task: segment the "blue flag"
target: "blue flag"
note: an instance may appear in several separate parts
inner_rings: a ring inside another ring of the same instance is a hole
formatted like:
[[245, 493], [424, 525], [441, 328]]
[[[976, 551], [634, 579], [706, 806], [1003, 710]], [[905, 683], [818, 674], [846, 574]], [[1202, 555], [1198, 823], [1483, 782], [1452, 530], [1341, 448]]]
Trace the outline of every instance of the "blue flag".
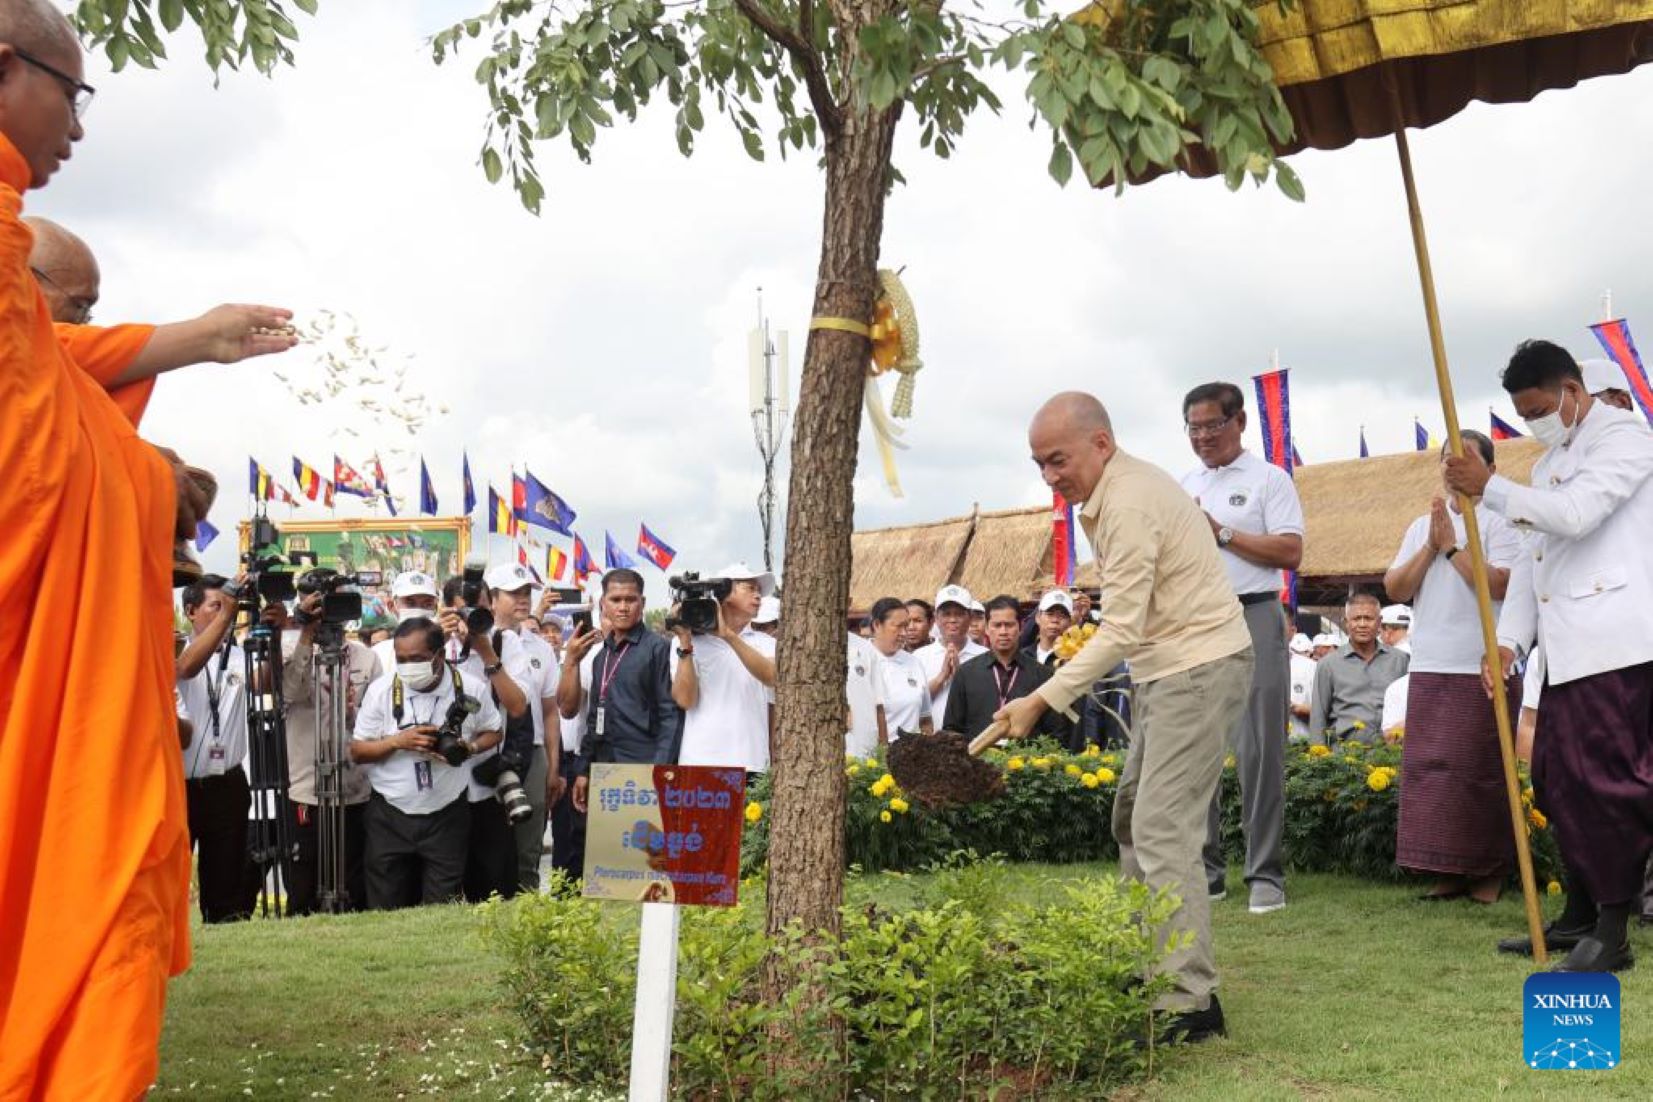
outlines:
[[619, 568], [636, 569], [637, 565], [636, 561], [620, 547], [616, 543], [611, 533], [605, 530], [605, 568], [610, 570]]
[[217, 538], [220, 533], [209, 521], [202, 519], [197, 525], [195, 539], [196, 551], [204, 553], [213, 541]]
[[531, 473], [525, 470], [524, 485], [524, 499], [518, 514], [520, 520], [527, 524], [546, 528], [566, 536], [571, 536], [576, 514], [564, 501]]
[[462, 451], [462, 458], [463, 462], [462, 471], [464, 511], [467, 516], [473, 513], [477, 503], [477, 498], [468, 461], [468, 453]]
[[661, 570], [668, 569], [677, 552], [644, 525], [640, 524], [637, 551]]
[[1421, 451], [1425, 451], [1430, 450], [1431, 443], [1428, 431], [1422, 426], [1421, 422], [1415, 419], [1414, 425], [1415, 429], [1415, 436], [1416, 450]]
[[421, 494], [420, 507], [422, 513], [433, 516], [437, 514], [438, 502], [430, 476], [425, 462], [421, 456]]
[[1366, 439], [1364, 435], [1364, 427], [1361, 425], [1359, 437], [1359, 458], [1369, 458], [1369, 451]]

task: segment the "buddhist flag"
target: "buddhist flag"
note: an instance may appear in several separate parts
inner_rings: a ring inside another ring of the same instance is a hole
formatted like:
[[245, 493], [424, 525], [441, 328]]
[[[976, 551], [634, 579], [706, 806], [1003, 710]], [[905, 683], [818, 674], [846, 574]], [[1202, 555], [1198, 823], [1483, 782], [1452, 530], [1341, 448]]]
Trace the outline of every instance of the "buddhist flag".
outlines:
[[333, 480], [338, 492], [345, 493], [364, 498], [371, 498], [375, 493], [362, 476], [335, 454]]
[[573, 579], [576, 585], [583, 585], [586, 579], [598, 571], [587, 547], [579, 536], [575, 534], [573, 548], [574, 553], [573, 564]]
[[370, 459], [370, 469], [373, 474], [376, 491], [381, 496], [389, 514], [393, 518], [397, 516], [397, 510], [392, 496], [389, 490], [388, 485], [380, 459], [376, 453]]
[[198, 522], [194, 541], [197, 551], [204, 553], [220, 533], [208, 520], [204, 519]]
[[[324, 488], [327, 482], [318, 471], [295, 456], [293, 460], [293, 471], [299, 493], [312, 501], [321, 500]], [[331, 492], [326, 494], [330, 504]]]
[[1415, 446], [1417, 451], [1426, 451], [1431, 449], [1432, 441], [1429, 434], [1420, 421], [1415, 418], [1414, 422], [1415, 436]]
[[636, 569], [637, 562], [616, 543], [611, 533], [605, 530], [605, 569]]
[[437, 514], [438, 508], [438, 500], [425, 462], [421, 455], [420, 466], [421, 481], [420, 508], [422, 513], [433, 516]]
[[1074, 582], [1076, 559], [1076, 546], [1074, 542], [1073, 509], [1061, 494], [1053, 491], [1052, 520], [1052, 564], [1054, 585], [1063, 587], [1072, 586]]
[[249, 457], [249, 493], [257, 500], [268, 500], [271, 496], [271, 487], [274, 481], [269, 474], [256, 460]]
[[1626, 377], [1629, 391], [1649, 422], [1653, 424], [1653, 386], [1624, 318], [1599, 323], [1590, 327], [1609, 357], [1620, 366]]
[[464, 510], [467, 517], [474, 512], [477, 502], [477, 497], [468, 460], [468, 452], [462, 452], [462, 475]]
[[1502, 419], [1494, 412], [1489, 409], [1490, 427], [1490, 437], [1494, 442], [1520, 438], [1524, 435]]
[[491, 485], [488, 490], [489, 498], [488, 521], [489, 533], [513, 536], [517, 535], [517, 522], [514, 513]]
[[1369, 448], [1364, 433], [1364, 426], [1361, 426], [1359, 434], [1359, 458], [1364, 459], [1369, 457]]
[[548, 549], [546, 576], [553, 581], [562, 581], [568, 565], [568, 554], [553, 546]]
[[572, 535], [571, 525], [576, 519], [576, 513], [557, 495], [525, 469], [522, 481], [522, 493], [517, 503], [519, 519], [528, 524], [546, 528], [563, 535]]
[[666, 570], [674, 559], [677, 552], [647, 528], [646, 524], [640, 524], [637, 548], [637, 552], [661, 570]]
[[1254, 380], [1259, 408], [1259, 426], [1262, 434], [1264, 457], [1267, 462], [1279, 466], [1290, 475], [1295, 465], [1290, 416], [1288, 371], [1282, 369], [1255, 376]]

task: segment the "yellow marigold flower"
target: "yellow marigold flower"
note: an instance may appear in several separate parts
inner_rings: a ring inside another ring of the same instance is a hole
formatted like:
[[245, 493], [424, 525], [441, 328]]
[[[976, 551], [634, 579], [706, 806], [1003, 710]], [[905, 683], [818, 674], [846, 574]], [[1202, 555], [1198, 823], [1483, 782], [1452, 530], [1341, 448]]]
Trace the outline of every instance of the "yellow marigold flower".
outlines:
[[1101, 760], [1103, 764], [1110, 766], [1118, 764], [1118, 759], [1116, 754], [1110, 752], [1101, 756]]
[[888, 786], [884, 785], [882, 781], [878, 781], [868, 787], [868, 792], [876, 798], [882, 798], [888, 789]]
[[878, 780], [887, 787], [895, 786], [896, 782], [892, 775], [886, 771]]
[[1114, 771], [1105, 767], [1096, 770], [1094, 774], [1099, 784], [1105, 784], [1112, 783], [1116, 778]]
[[750, 823], [756, 823], [760, 821], [763, 815], [763, 806], [759, 803], [754, 801], [748, 803], [745, 810], [745, 818]]
[[1052, 758], [1044, 756], [1033, 758], [1031, 763], [1035, 768], [1048, 771], [1053, 764]]
[[1101, 750], [1098, 744], [1094, 743], [1088, 743], [1083, 752], [1083, 756], [1088, 757], [1097, 757], [1101, 756]]
[[1092, 789], [1099, 787], [1100, 781], [1096, 774], [1089, 773], [1083, 773], [1080, 777], [1080, 782], [1084, 787]]
[[910, 808], [909, 803], [900, 797], [895, 797], [890, 800], [889, 808], [897, 813], [905, 814]]
[[1098, 626], [1093, 623], [1086, 623], [1082, 629], [1082, 634], [1085, 639], [1088, 639], [1095, 635]]
[[1535, 829], [1540, 830], [1544, 830], [1547, 826], [1547, 817], [1540, 811], [1535, 808], [1528, 812], [1528, 820]]
[[876, 768], [878, 764], [877, 760], [872, 757], [866, 757], [864, 761], [865, 766], [869, 768]]
[[1356, 720], [1353, 724], [1353, 729], [1358, 730], [1364, 730], [1367, 726], [1364, 721]]
[[892, 820], [892, 814], [887, 810], [880, 812], [880, 821], [884, 823], [890, 823]]
[[846, 771], [846, 775], [853, 777], [859, 774], [861, 767], [858, 763], [848, 765]]
[[1533, 802], [1535, 797], [1534, 790], [1530, 785], [1522, 790], [1522, 799], [1524, 803], [1530, 806]]
[[1391, 782], [1387, 772], [1380, 770], [1375, 770], [1367, 777], [1367, 785], [1371, 790], [1380, 792], [1388, 788]]
[[1012, 771], [1018, 771], [1023, 769], [1026, 763], [1022, 757], [1015, 756], [1010, 758], [1006, 764], [1008, 769]]
[[1064, 771], [1067, 775], [1074, 776], [1079, 776], [1084, 772], [1079, 765], [1071, 762], [1064, 765]]
[[1547, 894], [1553, 896], [1561, 894], [1562, 887], [1557, 880], [1550, 880], [1546, 887]]
[[1232, 754], [1230, 754], [1225, 757], [1224, 764], [1224, 769], [1232, 769], [1236, 767], [1237, 763], [1237, 758]]
[[1331, 755], [1332, 751], [1328, 746], [1321, 744], [1317, 744], [1309, 746], [1307, 752], [1311, 757], [1326, 757]]

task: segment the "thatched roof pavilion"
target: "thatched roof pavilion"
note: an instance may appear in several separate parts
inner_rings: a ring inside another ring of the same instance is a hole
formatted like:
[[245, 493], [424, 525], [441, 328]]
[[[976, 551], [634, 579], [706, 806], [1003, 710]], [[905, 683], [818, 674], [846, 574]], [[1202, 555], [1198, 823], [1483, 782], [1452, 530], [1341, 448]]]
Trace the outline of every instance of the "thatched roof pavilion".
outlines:
[[[962, 584], [982, 602], [1001, 592], [1031, 603], [1052, 581], [1051, 509], [1039, 507], [973, 513], [923, 524], [863, 531], [852, 534], [851, 613], [864, 614], [880, 596], [931, 598], [943, 584]], [[1306, 517], [1305, 557], [1299, 578], [1299, 606], [1338, 606], [1349, 585], [1379, 586], [1409, 524], [1427, 509], [1432, 496], [1440, 490], [1438, 457], [1430, 450], [1303, 466], [1295, 474]], [[1534, 440], [1522, 439], [1495, 444], [1500, 473], [1524, 484], [1542, 449]], [[1096, 585], [1094, 562], [1081, 565], [1077, 583], [1092, 590]]]

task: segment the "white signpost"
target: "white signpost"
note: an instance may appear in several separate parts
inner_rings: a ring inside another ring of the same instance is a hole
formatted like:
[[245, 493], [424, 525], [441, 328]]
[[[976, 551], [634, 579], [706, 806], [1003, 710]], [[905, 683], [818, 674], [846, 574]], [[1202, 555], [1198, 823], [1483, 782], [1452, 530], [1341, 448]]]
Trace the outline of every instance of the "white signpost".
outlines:
[[669, 1094], [680, 913], [676, 904], [651, 902], [642, 904], [629, 1093], [629, 1102], [665, 1102]]

